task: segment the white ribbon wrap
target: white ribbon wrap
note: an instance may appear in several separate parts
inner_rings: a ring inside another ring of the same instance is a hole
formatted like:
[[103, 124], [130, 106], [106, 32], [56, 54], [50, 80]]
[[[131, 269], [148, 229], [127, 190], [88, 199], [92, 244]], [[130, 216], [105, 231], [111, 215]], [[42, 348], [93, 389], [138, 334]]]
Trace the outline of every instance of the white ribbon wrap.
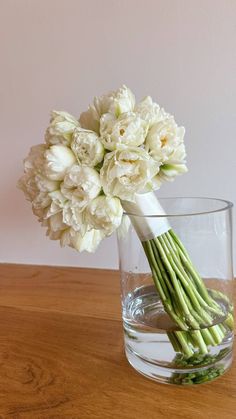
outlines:
[[135, 194], [135, 202], [123, 201], [121, 202], [124, 210], [126, 211], [141, 241], [145, 241], [150, 240], [163, 234], [167, 232], [171, 228], [169, 223], [167, 217], [162, 217], [166, 214], [159, 202], [154, 193], [150, 192], [145, 194]]

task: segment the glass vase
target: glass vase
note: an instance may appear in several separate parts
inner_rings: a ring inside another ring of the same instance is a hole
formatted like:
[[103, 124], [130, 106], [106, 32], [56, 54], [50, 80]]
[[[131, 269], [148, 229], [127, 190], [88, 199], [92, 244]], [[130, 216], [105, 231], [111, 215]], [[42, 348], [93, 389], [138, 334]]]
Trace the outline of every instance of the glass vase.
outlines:
[[[233, 330], [233, 279], [232, 256], [232, 203], [223, 200], [206, 198], [167, 198], [158, 200], [164, 211], [154, 214], [145, 214], [125, 213], [121, 227], [118, 232], [118, 242], [120, 266], [122, 303], [125, 350], [128, 361], [136, 370], [145, 376], [162, 383], [185, 385], [206, 383], [222, 375], [230, 367], [232, 360]], [[147, 251], [147, 244], [137, 234], [137, 225], [141, 226], [148, 218], [157, 225], [166, 222], [170, 227], [165, 244], [161, 236], [157, 238], [152, 253], [155, 257], [156, 271], [150, 263], [150, 255]], [[194, 322], [186, 326], [187, 316], [182, 315], [182, 310], [178, 302], [174, 281], [177, 281], [185, 300], [189, 316], [196, 315]], [[180, 316], [172, 317], [172, 307]], [[170, 296], [164, 301], [165, 295]], [[162, 242], [162, 248], [157, 247]], [[161, 252], [165, 248], [165, 255]], [[165, 291], [164, 297], [161, 290]], [[200, 300], [199, 304], [195, 296]]]

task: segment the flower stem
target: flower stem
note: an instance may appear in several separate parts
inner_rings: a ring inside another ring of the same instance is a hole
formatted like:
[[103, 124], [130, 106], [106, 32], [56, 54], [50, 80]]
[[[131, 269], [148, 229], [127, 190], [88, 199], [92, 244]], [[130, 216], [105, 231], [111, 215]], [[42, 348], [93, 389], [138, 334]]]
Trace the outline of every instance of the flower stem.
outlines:
[[225, 320], [218, 324], [214, 324], [215, 321], [225, 317], [225, 312], [216, 300], [222, 299], [230, 309], [227, 296], [215, 290], [210, 295], [202, 279], [194, 267], [184, 246], [171, 228], [169, 231], [155, 238], [142, 242], [152, 272], [154, 283], [162, 301], [164, 308], [176, 325], [177, 329], [175, 331], [167, 332], [169, 339], [175, 351], [181, 353], [189, 359], [196, 351], [200, 354], [205, 355], [209, 353], [209, 346], [216, 346], [222, 342], [229, 330], [233, 330], [233, 315], [229, 312]]

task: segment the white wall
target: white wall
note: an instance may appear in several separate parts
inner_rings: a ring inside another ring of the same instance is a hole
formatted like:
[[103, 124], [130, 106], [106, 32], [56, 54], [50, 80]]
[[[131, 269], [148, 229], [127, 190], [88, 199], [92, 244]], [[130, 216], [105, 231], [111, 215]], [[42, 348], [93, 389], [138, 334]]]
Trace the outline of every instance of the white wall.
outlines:
[[117, 267], [116, 241], [114, 237], [104, 241], [95, 255], [79, 254], [70, 249], [60, 249], [58, 243], [52, 242], [45, 237], [43, 229], [39, 226], [21, 192], [16, 189], [16, 182], [22, 171], [22, 161], [30, 146], [41, 142], [51, 109], [64, 109], [77, 115], [85, 108], [94, 96], [119, 87], [123, 82], [131, 87], [139, 98], [149, 94], [175, 116], [179, 123], [185, 125], [189, 173], [177, 179], [174, 184], [164, 185], [159, 196], [196, 195], [220, 197], [236, 201], [235, 175], [236, 133], [236, 0], [231, 0], [28, 0], [0, 0], [0, 49], [1, 53], [0, 112], [1, 151], [0, 156], [1, 183], [0, 220], [1, 225], [0, 258], [1, 262], [12, 262], [101, 267]]

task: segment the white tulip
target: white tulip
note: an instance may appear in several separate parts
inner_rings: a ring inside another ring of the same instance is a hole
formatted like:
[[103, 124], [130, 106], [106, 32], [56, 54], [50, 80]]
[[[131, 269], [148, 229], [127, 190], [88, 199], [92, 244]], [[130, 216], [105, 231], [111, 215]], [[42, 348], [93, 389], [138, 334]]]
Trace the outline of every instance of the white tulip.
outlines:
[[79, 122], [82, 128], [96, 132], [98, 134], [99, 134], [100, 128], [100, 115], [95, 105], [90, 105], [87, 111], [81, 113], [79, 120]]
[[111, 106], [114, 92], [109, 92], [109, 93], [100, 97], [95, 97], [92, 105], [89, 106], [88, 110], [84, 112], [80, 115], [79, 122], [82, 128], [94, 131], [99, 134], [100, 130], [100, 119], [103, 114], [108, 112]]
[[118, 198], [103, 196], [99, 196], [90, 203], [86, 209], [86, 213], [85, 218], [90, 228], [92, 228], [103, 231], [106, 236], [110, 235], [118, 228], [121, 223], [123, 211], [120, 201]]
[[47, 195], [52, 191], [53, 191], [57, 190], [59, 186], [59, 182], [55, 181], [52, 181], [48, 179], [44, 176], [38, 173], [30, 173], [28, 172], [23, 175], [20, 179], [18, 183], [18, 187], [23, 190], [23, 191], [25, 195], [28, 200], [33, 202], [39, 193]]
[[46, 143], [50, 145], [61, 144], [66, 146], [70, 145], [73, 133], [75, 128], [79, 126], [79, 122], [73, 116], [66, 112], [60, 111], [52, 111], [51, 114], [50, 124], [46, 131], [45, 135], [45, 139]]
[[45, 144], [40, 144], [35, 146], [31, 147], [30, 151], [28, 155], [24, 160], [24, 175], [19, 179], [18, 184], [18, 188], [22, 189], [27, 199], [32, 202], [39, 192], [38, 183], [35, 179], [36, 175], [40, 174], [42, 170], [44, 162], [44, 155], [47, 148]]
[[158, 161], [162, 164], [169, 158], [174, 151], [183, 141], [185, 131], [184, 127], [178, 127], [173, 117], [167, 117], [162, 120], [155, 123], [149, 131], [145, 143], [145, 147], [146, 149], [154, 159]]
[[47, 236], [52, 240], [60, 240], [62, 236], [66, 230], [60, 230], [54, 231], [50, 229], [48, 229], [46, 233]]
[[35, 182], [37, 185], [38, 190], [41, 192], [49, 192], [56, 191], [59, 187], [60, 183], [59, 181], [51, 180], [46, 177], [40, 173], [36, 173], [35, 178]]
[[66, 197], [62, 194], [60, 190], [56, 190], [54, 191], [49, 193], [49, 195], [51, 199], [51, 204], [49, 208], [47, 213], [47, 217], [51, 217], [49, 216], [59, 213], [57, 212], [61, 212], [67, 203], [68, 201]]
[[49, 194], [44, 192], [38, 192], [38, 193], [32, 202], [33, 207], [40, 210], [41, 208], [43, 209], [48, 208], [51, 203], [51, 200]]
[[45, 159], [44, 155], [46, 150], [46, 146], [42, 144], [31, 147], [28, 157], [24, 161], [24, 175], [20, 179], [18, 183], [18, 187], [23, 190], [26, 197], [32, 204], [32, 209], [34, 214], [38, 216], [40, 220], [45, 216], [46, 211], [47, 207], [51, 205], [51, 200], [50, 195], [51, 191], [55, 191], [59, 186], [59, 182], [50, 180], [44, 175], [43, 170]]
[[105, 114], [101, 117], [100, 126], [101, 140], [103, 144], [106, 149], [112, 151], [119, 148], [130, 147], [134, 147], [139, 146], [144, 143], [147, 132], [148, 127], [146, 122], [134, 113], [128, 112], [121, 115], [116, 119], [113, 115], [109, 113]]
[[33, 170], [34, 173], [39, 172], [41, 171], [43, 166], [44, 160], [45, 151], [46, 151], [48, 147], [44, 144], [39, 144], [30, 148], [30, 151], [28, 155], [24, 160], [24, 171], [25, 173], [32, 172]]
[[164, 181], [173, 181], [176, 176], [187, 172], [188, 171], [185, 160], [186, 158], [186, 153], [184, 144], [182, 143], [175, 149], [168, 159], [164, 163], [164, 164], [160, 166], [160, 170], [157, 176], [157, 180], [160, 184]]
[[46, 235], [52, 240], [58, 240], [62, 237], [63, 232], [69, 227], [63, 223], [62, 212], [53, 215], [49, 217], [45, 217], [41, 220], [42, 222], [42, 226], [47, 227], [47, 230]]
[[56, 214], [51, 216], [48, 220], [50, 228], [53, 232], [60, 231], [62, 231], [66, 229], [67, 227], [63, 220], [62, 212], [60, 212]]
[[104, 152], [104, 148], [98, 136], [95, 132], [79, 128], [74, 131], [71, 147], [77, 159], [80, 164], [92, 167], [96, 166], [99, 163], [103, 160]]
[[57, 181], [63, 180], [68, 169], [76, 162], [76, 158], [73, 152], [67, 147], [63, 145], [59, 144], [60, 145], [54, 145], [49, 148], [45, 153], [45, 163], [44, 167], [45, 173], [48, 178], [52, 180], [59, 180]]
[[64, 206], [63, 211], [63, 222], [68, 226], [72, 227], [74, 231], [79, 231], [84, 234], [87, 230], [87, 226], [85, 221], [83, 212], [76, 206], [71, 205], [71, 201], [70, 201]]
[[39, 190], [37, 184], [35, 180], [35, 175], [31, 173], [27, 172], [29, 173], [25, 173], [19, 180], [17, 184], [18, 188], [22, 190], [27, 200], [31, 202], [35, 199], [39, 192]]
[[69, 246], [80, 252], [84, 251], [93, 252], [96, 250], [99, 244], [104, 237], [104, 235], [101, 231], [97, 230], [94, 229], [89, 231], [84, 234], [81, 234], [81, 232], [75, 232], [72, 228], [68, 228], [70, 229], [65, 230], [62, 235], [60, 240], [61, 246]]
[[76, 231], [81, 231], [85, 232], [87, 228], [86, 227], [84, 216], [81, 210], [78, 206], [74, 206], [71, 200], [67, 199], [62, 193], [62, 192], [58, 190], [53, 192], [49, 194], [52, 201], [50, 206], [45, 217], [46, 218], [50, 218], [55, 215], [59, 214], [61, 215], [63, 224], [67, 227], [72, 227]]
[[82, 251], [95, 252], [98, 246], [104, 237], [104, 235], [100, 230], [96, 230], [94, 229], [87, 232], [83, 235], [81, 233], [77, 233], [74, 237], [72, 243], [73, 246], [77, 251], [82, 252]]
[[144, 120], [148, 123], [149, 128], [156, 122], [161, 121], [164, 117], [168, 116], [167, 115], [164, 110], [160, 108], [160, 107], [157, 103], [153, 102], [152, 98], [150, 96], [146, 96], [141, 102], [136, 105], [134, 110], [137, 115], [138, 115]]
[[100, 131], [100, 119], [103, 114], [107, 113], [111, 113], [117, 117], [121, 114], [125, 112], [132, 112], [134, 108], [135, 104], [135, 98], [133, 94], [130, 89], [123, 85], [123, 86], [116, 91], [109, 92], [109, 93], [100, 97], [95, 97], [94, 100], [93, 105], [90, 105], [87, 111], [82, 113], [79, 120], [80, 123], [83, 128], [97, 132], [99, 135]]
[[101, 185], [100, 178], [98, 173], [95, 169], [88, 167], [75, 164], [70, 169], [65, 176], [64, 181], [61, 185], [61, 191], [64, 196], [72, 202], [72, 206], [77, 206], [82, 211], [87, 205], [91, 200], [98, 196], [101, 189]]
[[131, 112], [134, 110], [135, 102], [135, 97], [131, 90], [124, 85], [115, 92], [113, 92], [112, 97], [111, 103], [109, 107], [108, 112], [112, 113], [117, 117], [123, 113]]
[[48, 193], [42, 192], [38, 192], [38, 193], [32, 201], [32, 212], [37, 216], [39, 221], [42, 222], [43, 219], [46, 218], [48, 210], [51, 204], [51, 201]]
[[116, 196], [123, 200], [133, 201], [135, 193], [140, 193], [150, 191], [156, 188], [155, 177], [159, 170], [159, 163], [152, 159], [148, 153], [144, 149], [137, 147], [127, 149], [119, 150], [109, 153], [105, 156], [104, 163], [100, 173], [103, 189], [106, 195], [111, 196]]

